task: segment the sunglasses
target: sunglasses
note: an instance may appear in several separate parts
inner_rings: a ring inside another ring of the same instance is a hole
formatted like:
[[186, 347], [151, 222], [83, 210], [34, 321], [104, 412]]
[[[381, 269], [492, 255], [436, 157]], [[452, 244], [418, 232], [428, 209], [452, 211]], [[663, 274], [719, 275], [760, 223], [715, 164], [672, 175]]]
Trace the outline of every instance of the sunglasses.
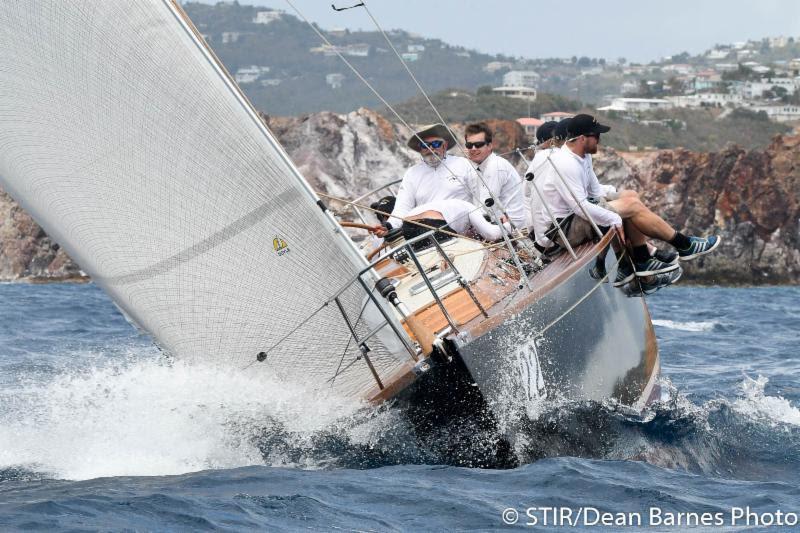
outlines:
[[477, 148], [481, 148], [485, 146], [490, 143], [487, 141], [479, 141], [477, 142], [465, 142], [465, 147], [468, 149]]
[[596, 138], [599, 142], [600, 138], [600, 134], [598, 133], [593, 133], [591, 134], [586, 134], [585, 137], [591, 137]]
[[444, 145], [444, 141], [442, 140], [431, 140], [433, 141], [425, 142], [420, 142], [419, 147], [420, 145], [420, 149], [436, 149], [440, 148]]

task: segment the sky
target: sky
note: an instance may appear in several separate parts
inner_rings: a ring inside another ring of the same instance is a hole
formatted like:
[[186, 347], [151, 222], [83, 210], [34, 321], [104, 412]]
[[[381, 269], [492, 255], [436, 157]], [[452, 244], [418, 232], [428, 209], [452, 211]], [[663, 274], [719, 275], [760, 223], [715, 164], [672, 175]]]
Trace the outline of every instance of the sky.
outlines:
[[[666, 1], [626, 0], [547, 2], [536, 0], [366, 0], [370, 10], [384, 30], [396, 28], [482, 52], [531, 58], [585, 56], [612, 59], [623, 57], [632, 62], [647, 62], [685, 51], [695, 54], [706, 50], [718, 43], [724, 44], [779, 35], [800, 37], [800, 1], [796, 0], [670, 0]], [[362, 8], [337, 13], [331, 9], [331, 0], [291, 0], [305, 15], [325, 29], [340, 28], [374, 30], [374, 25]], [[239, 0], [240, 4], [258, 5], [293, 12], [285, 0]], [[359, 0], [332, 0], [339, 7], [355, 4]], [[202, 0], [213, 4], [215, 0]]]

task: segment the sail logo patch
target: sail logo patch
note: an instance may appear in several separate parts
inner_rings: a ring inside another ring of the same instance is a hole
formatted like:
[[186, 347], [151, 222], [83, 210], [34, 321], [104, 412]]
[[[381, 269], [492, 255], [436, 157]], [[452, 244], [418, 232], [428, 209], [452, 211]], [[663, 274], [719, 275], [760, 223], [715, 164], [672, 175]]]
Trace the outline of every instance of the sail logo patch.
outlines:
[[280, 237], [276, 236], [273, 240], [273, 247], [278, 256], [281, 256], [289, 252], [290, 250], [286, 241]]

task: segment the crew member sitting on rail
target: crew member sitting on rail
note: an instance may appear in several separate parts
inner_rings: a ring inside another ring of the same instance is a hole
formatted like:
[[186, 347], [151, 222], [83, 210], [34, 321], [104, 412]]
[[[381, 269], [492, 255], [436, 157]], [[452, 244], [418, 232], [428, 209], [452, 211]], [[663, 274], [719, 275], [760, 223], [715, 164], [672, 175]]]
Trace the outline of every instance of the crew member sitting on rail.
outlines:
[[402, 224], [402, 218], [406, 217], [414, 208], [423, 204], [439, 200], [458, 199], [469, 202], [473, 201], [473, 189], [474, 169], [467, 158], [447, 154], [447, 150], [456, 145], [456, 140], [445, 125], [435, 124], [426, 127], [412, 135], [407, 144], [411, 148], [420, 153], [422, 161], [408, 169], [402, 179], [391, 218], [383, 227], [376, 227], [376, 235], [384, 236], [388, 228], [399, 228]]
[[[529, 230], [529, 235], [540, 252], [553, 246], [553, 242], [544, 234], [550, 226], [551, 220], [544, 209], [539, 195], [531, 182], [526, 179], [525, 184], [525, 195], [529, 200], [530, 212], [528, 224]], [[559, 139], [555, 135], [558, 123], [554, 121], [548, 121], [539, 127], [536, 133], [537, 149], [531, 162], [526, 171], [526, 177], [532, 175], [533, 179], [537, 179], [547, 170], [548, 158], [557, 150]], [[539, 228], [538, 233], [535, 228]]]
[[477, 190], [477, 200], [484, 204], [488, 198], [493, 198], [496, 202], [495, 207], [502, 215], [501, 219], [505, 220], [506, 215], [515, 228], [526, 228], [528, 215], [526, 209], [522, 187], [522, 181], [517, 171], [509, 161], [493, 153], [493, 133], [486, 123], [482, 122], [468, 125], [465, 130], [465, 145], [468, 156], [480, 174], [475, 177], [475, 183]]
[[[573, 247], [597, 237], [592, 221], [602, 230], [614, 227], [618, 229], [623, 240], [627, 237], [630, 241], [635, 271], [631, 269], [628, 261], [621, 261], [615, 284], [627, 283], [635, 276], [645, 277], [677, 270], [678, 264], [667, 264], [651, 256], [647, 246], [647, 237], [664, 241], [675, 247], [681, 259], [688, 260], [710, 252], [718, 246], [720, 239], [716, 236], [705, 238], [683, 235], [646, 207], [637, 196], [623, 195], [617, 199], [594, 204], [589, 201], [590, 196], [600, 197], [604, 196], [595, 175], [594, 180], [586, 171], [584, 155], [596, 153], [601, 134], [610, 131], [609, 127], [599, 124], [591, 115], [579, 114], [572, 118], [567, 127], [568, 139], [564, 146], [552, 154], [543, 174], [535, 179], [543, 197], [565, 234], [569, 244]], [[537, 236], [542, 232], [552, 240], [561, 241], [551, 221], [549, 227], [545, 229], [538, 225], [534, 226]]]
[[[502, 238], [502, 233], [500, 227], [487, 221], [484, 217], [482, 207], [459, 199], [448, 199], [427, 203], [416, 207], [409, 212], [403, 225], [404, 236], [407, 240], [417, 235], [430, 231], [432, 226], [464, 235], [468, 233], [470, 229], [487, 241], [496, 241]], [[511, 226], [505, 221], [504, 226], [507, 232], [511, 232]], [[419, 221], [425, 226], [410, 223], [412, 221]], [[442, 225], [443, 220], [447, 225]]]

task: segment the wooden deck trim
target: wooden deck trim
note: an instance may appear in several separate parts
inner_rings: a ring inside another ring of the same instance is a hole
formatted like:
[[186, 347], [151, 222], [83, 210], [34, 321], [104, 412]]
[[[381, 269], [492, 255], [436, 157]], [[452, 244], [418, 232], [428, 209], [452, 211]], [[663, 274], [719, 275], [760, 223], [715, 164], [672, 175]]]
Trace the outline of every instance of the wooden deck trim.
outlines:
[[393, 397], [416, 380], [416, 375], [411, 364], [407, 364], [384, 380], [385, 385], [383, 389], [378, 388], [377, 385], [372, 387], [365, 396], [368, 402], [374, 405], [377, 405]]
[[[503, 322], [541, 298], [585, 266], [609, 245], [617, 235], [609, 231], [599, 242], [582, 244], [575, 250], [579, 258], [575, 261], [566, 253], [560, 255], [532, 280], [535, 289], [531, 292], [526, 290], [517, 291], [518, 275], [515, 277], [497, 266], [493, 261], [502, 260], [502, 256], [489, 254], [476, 279], [471, 286], [476, 296], [487, 311], [489, 318], [484, 318], [464, 289], [459, 287], [442, 296], [442, 301], [453, 319], [461, 329], [474, 337], [478, 337], [497, 327]], [[385, 388], [372, 387], [365, 396], [370, 403], [378, 404], [391, 398], [415, 381], [417, 377], [411, 363], [384, 379]], [[435, 333], [444, 329], [449, 325], [435, 301], [414, 313]], [[651, 323], [647, 334], [647, 366], [648, 374], [652, 372], [659, 359], [653, 329]], [[506, 281], [506, 285], [497, 285], [488, 277], [490, 272]], [[537, 285], [537, 277], [550, 273], [541, 284]], [[414, 338], [403, 322], [404, 329]], [[447, 305], [456, 302], [459, 307]]]
[[560, 267], [559, 271], [547, 279], [540, 285], [536, 283], [536, 276], [532, 280], [534, 287], [533, 291], [520, 291], [513, 295], [511, 302], [501, 308], [497, 304], [492, 308], [486, 310], [490, 315], [489, 319], [473, 320], [462, 328], [467, 331], [474, 337], [479, 337], [498, 326], [513, 315], [517, 314], [530, 305], [541, 298], [576, 272], [590, 263], [617, 235], [608, 231], [598, 243], [588, 243], [580, 246], [575, 250], [578, 255], [578, 259], [574, 260], [567, 254], [562, 254], [542, 271], [539, 276], [546, 274], [550, 268], [551, 273]]

